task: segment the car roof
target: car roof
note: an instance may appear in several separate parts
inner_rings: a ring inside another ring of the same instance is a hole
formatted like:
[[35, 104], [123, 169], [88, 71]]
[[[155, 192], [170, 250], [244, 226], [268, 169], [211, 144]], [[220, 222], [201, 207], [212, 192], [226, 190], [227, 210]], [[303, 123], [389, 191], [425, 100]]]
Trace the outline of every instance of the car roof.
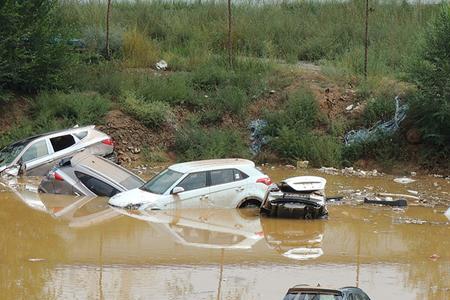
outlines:
[[302, 285], [297, 285], [293, 287], [288, 290], [288, 293], [303, 292], [323, 293], [327, 294], [338, 295], [342, 295], [341, 291], [337, 289], [328, 287], [314, 286], [306, 285], [300, 284]]
[[194, 161], [181, 163], [170, 166], [169, 169], [179, 172], [184, 173], [189, 173], [197, 171], [219, 169], [228, 168], [251, 167], [255, 167], [255, 163], [247, 159], [235, 158], [229, 158], [227, 159], [217, 159]]
[[16, 141], [9, 145], [10, 146], [14, 146], [20, 144], [24, 144], [26, 145], [35, 140], [46, 136], [56, 135], [67, 131], [69, 133], [78, 131], [83, 130], [93, 129], [96, 125], [87, 125], [89, 126], [77, 127], [76, 127], [64, 129], [39, 134], [28, 137], [21, 140]]
[[118, 165], [108, 160], [101, 157], [86, 153], [81, 152], [72, 157], [71, 162], [72, 167], [81, 166], [90, 170], [89, 171], [93, 172], [109, 179], [119, 184], [128, 189], [135, 188], [145, 183], [141, 178]]

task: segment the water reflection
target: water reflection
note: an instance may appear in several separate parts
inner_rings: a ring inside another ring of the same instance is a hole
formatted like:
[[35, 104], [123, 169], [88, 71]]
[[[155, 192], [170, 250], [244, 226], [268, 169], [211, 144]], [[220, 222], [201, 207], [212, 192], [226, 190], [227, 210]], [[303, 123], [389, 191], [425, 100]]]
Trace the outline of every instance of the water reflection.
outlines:
[[275, 250], [285, 257], [297, 260], [304, 260], [315, 259], [323, 255], [323, 251], [321, 247], [321, 243], [323, 239], [326, 221], [324, 220], [275, 220], [270, 218], [262, 217], [261, 222], [265, 239], [269, 247]]
[[[33, 194], [32, 189], [19, 188], [14, 191], [0, 192], [1, 207], [0, 214], [0, 288], [5, 299], [36, 298], [80, 298], [84, 299], [146, 298], [150, 295], [160, 299], [280, 299], [288, 287], [301, 283], [341, 286], [358, 285], [368, 292], [373, 299], [448, 299], [450, 295], [450, 225], [441, 211], [413, 206], [403, 210], [375, 207], [330, 206], [330, 220], [282, 220], [259, 217], [255, 210], [214, 210], [200, 209], [147, 212], [123, 212], [111, 209], [104, 198], [83, 198]], [[421, 225], [398, 220], [425, 220]], [[429, 259], [434, 253], [438, 256], [435, 260]]]

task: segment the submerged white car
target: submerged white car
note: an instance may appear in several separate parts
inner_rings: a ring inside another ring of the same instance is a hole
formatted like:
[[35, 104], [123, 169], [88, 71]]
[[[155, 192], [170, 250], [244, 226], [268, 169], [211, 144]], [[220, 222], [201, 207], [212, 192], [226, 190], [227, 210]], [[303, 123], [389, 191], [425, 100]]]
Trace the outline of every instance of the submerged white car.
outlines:
[[178, 208], [208, 208], [212, 207], [229, 208], [260, 207], [271, 181], [269, 177], [257, 169], [252, 161], [243, 159], [216, 159], [181, 163], [173, 165], [163, 171], [139, 188], [120, 193], [110, 198], [109, 204], [115, 207], [130, 209], [147, 209], [154, 210]]

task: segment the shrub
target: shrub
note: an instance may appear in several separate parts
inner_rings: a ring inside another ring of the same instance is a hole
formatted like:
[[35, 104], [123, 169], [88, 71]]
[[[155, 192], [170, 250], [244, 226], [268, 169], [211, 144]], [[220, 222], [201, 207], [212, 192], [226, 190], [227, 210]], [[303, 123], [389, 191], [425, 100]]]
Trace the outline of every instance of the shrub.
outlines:
[[13, 125], [9, 131], [0, 135], [0, 148], [16, 140], [24, 138], [32, 135], [71, 127], [77, 124], [81, 126], [95, 124], [101, 124], [105, 115], [110, 107], [110, 102], [106, 99], [96, 93], [69, 93], [55, 92], [51, 93], [47, 92], [39, 95], [31, 105], [30, 110], [32, 113], [30, 118], [23, 118], [19, 124]]
[[395, 102], [394, 98], [386, 98], [373, 98], [368, 101], [366, 106], [364, 109], [362, 117], [364, 126], [369, 127], [380, 121], [386, 121], [390, 119], [394, 116], [395, 112]]
[[450, 148], [450, 128], [449, 124], [450, 116], [450, 26], [450, 4], [443, 4], [440, 13], [430, 25], [423, 40], [419, 54], [411, 68], [410, 74], [411, 79], [418, 85], [418, 92], [411, 102], [411, 110], [412, 120], [423, 132], [425, 141], [437, 145], [442, 148]]
[[298, 130], [296, 130], [286, 127], [282, 127], [277, 137], [271, 140], [270, 147], [280, 154], [283, 158], [293, 162], [300, 160], [306, 160], [310, 161], [311, 165], [316, 167], [325, 166], [340, 166], [342, 155], [342, 143], [336, 138], [329, 136], [322, 136], [311, 132], [307, 130], [299, 134]]
[[282, 110], [278, 112], [266, 112], [266, 118], [268, 122], [267, 132], [271, 135], [277, 135], [277, 131], [284, 126], [302, 133], [306, 129], [310, 129], [315, 126], [319, 118], [319, 106], [314, 96], [310, 90], [304, 87], [302, 87], [292, 94], [288, 95], [286, 101]]
[[175, 151], [177, 154], [177, 159], [183, 161], [216, 158], [239, 157], [249, 157], [249, 151], [248, 147], [238, 132], [232, 129], [210, 129], [210, 130], [197, 127], [189, 127], [190, 128], [177, 132], [175, 140]]
[[44, 128], [69, 127], [77, 124], [80, 125], [98, 124], [106, 114], [110, 108], [110, 101], [95, 93], [69, 93], [69, 94], [58, 92], [53, 93], [43, 93], [38, 96], [32, 106], [33, 116], [33, 120], [37, 126]]
[[241, 116], [245, 115], [248, 103], [249, 102], [246, 94], [242, 90], [237, 87], [233, 86], [227, 86], [224, 88], [219, 90], [216, 96], [216, 98], [213, 104], [214, 106], [217, 105], [215, 109], [220, 111], [223, 113], [228, 113], [234, 115]]
[[146, 126], [152, 128], [156, 128], [161, 127], [167, 120], [170, 112], [170, 108], [165, 102], [157, 101], [149, 102], [142, 98], [137, 96], [132, 92], [126, 91], [122, 97], [121, 102], [121, 106], [123, 110], [133, 116], [140, 121]]
[[160, 58], [160, 51], [155, 43], [147, 37], [142, 33], [138, 32], [136, 28], [124, 33], [123, 44], [123, 48], [122, 50], [124, 63], [126, 67], [138, 67], [145, 68], [152, 67]]
[[136, 92], [138, 95], [143, 97], [147, 101], [159, 101], [166, 102], [172, 105], [190, 105], [194, 106], [198, 104], [192, 84], [187, 74], [182, 73], [178, 73], [168, 76], [154, 77], [149, 77], [147, 76], [142, 78], [137, 81]]
[[5, 0], [0, 5], [0, 88], [28, 91], [33, 91], [56, 86], [62, 83], [59, 77], [62, 71], [71, 61], [71, 54], [65, 42], [66, 33], [64, 23], [57, 11], [58, 2], [54, 0], [24, 1]]

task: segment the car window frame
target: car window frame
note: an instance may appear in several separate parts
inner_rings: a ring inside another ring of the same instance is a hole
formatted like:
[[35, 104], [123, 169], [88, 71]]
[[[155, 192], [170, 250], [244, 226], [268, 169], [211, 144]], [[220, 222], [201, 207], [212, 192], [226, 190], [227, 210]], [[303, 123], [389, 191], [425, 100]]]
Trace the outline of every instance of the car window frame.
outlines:
[[76, 180], [80, 182], [83, 186], [84, 187], [92, 193], [100, 197], [113, 197], [111, 196], [101, 196], [97, 194], [93, 191], [81, 180], [77, 174], [78, 173], [88, 176], [98, 181], [102, 182], [112, 188], [118, 191], [113, 195], [115, 195], [119, 193], [124, 192], [114, 184], [110, 184], [112, 183], [108, 180], [104, 180], [105, 178], [101, 176], [98, 177], [94, 176], [83, 170], [73, 170]]

